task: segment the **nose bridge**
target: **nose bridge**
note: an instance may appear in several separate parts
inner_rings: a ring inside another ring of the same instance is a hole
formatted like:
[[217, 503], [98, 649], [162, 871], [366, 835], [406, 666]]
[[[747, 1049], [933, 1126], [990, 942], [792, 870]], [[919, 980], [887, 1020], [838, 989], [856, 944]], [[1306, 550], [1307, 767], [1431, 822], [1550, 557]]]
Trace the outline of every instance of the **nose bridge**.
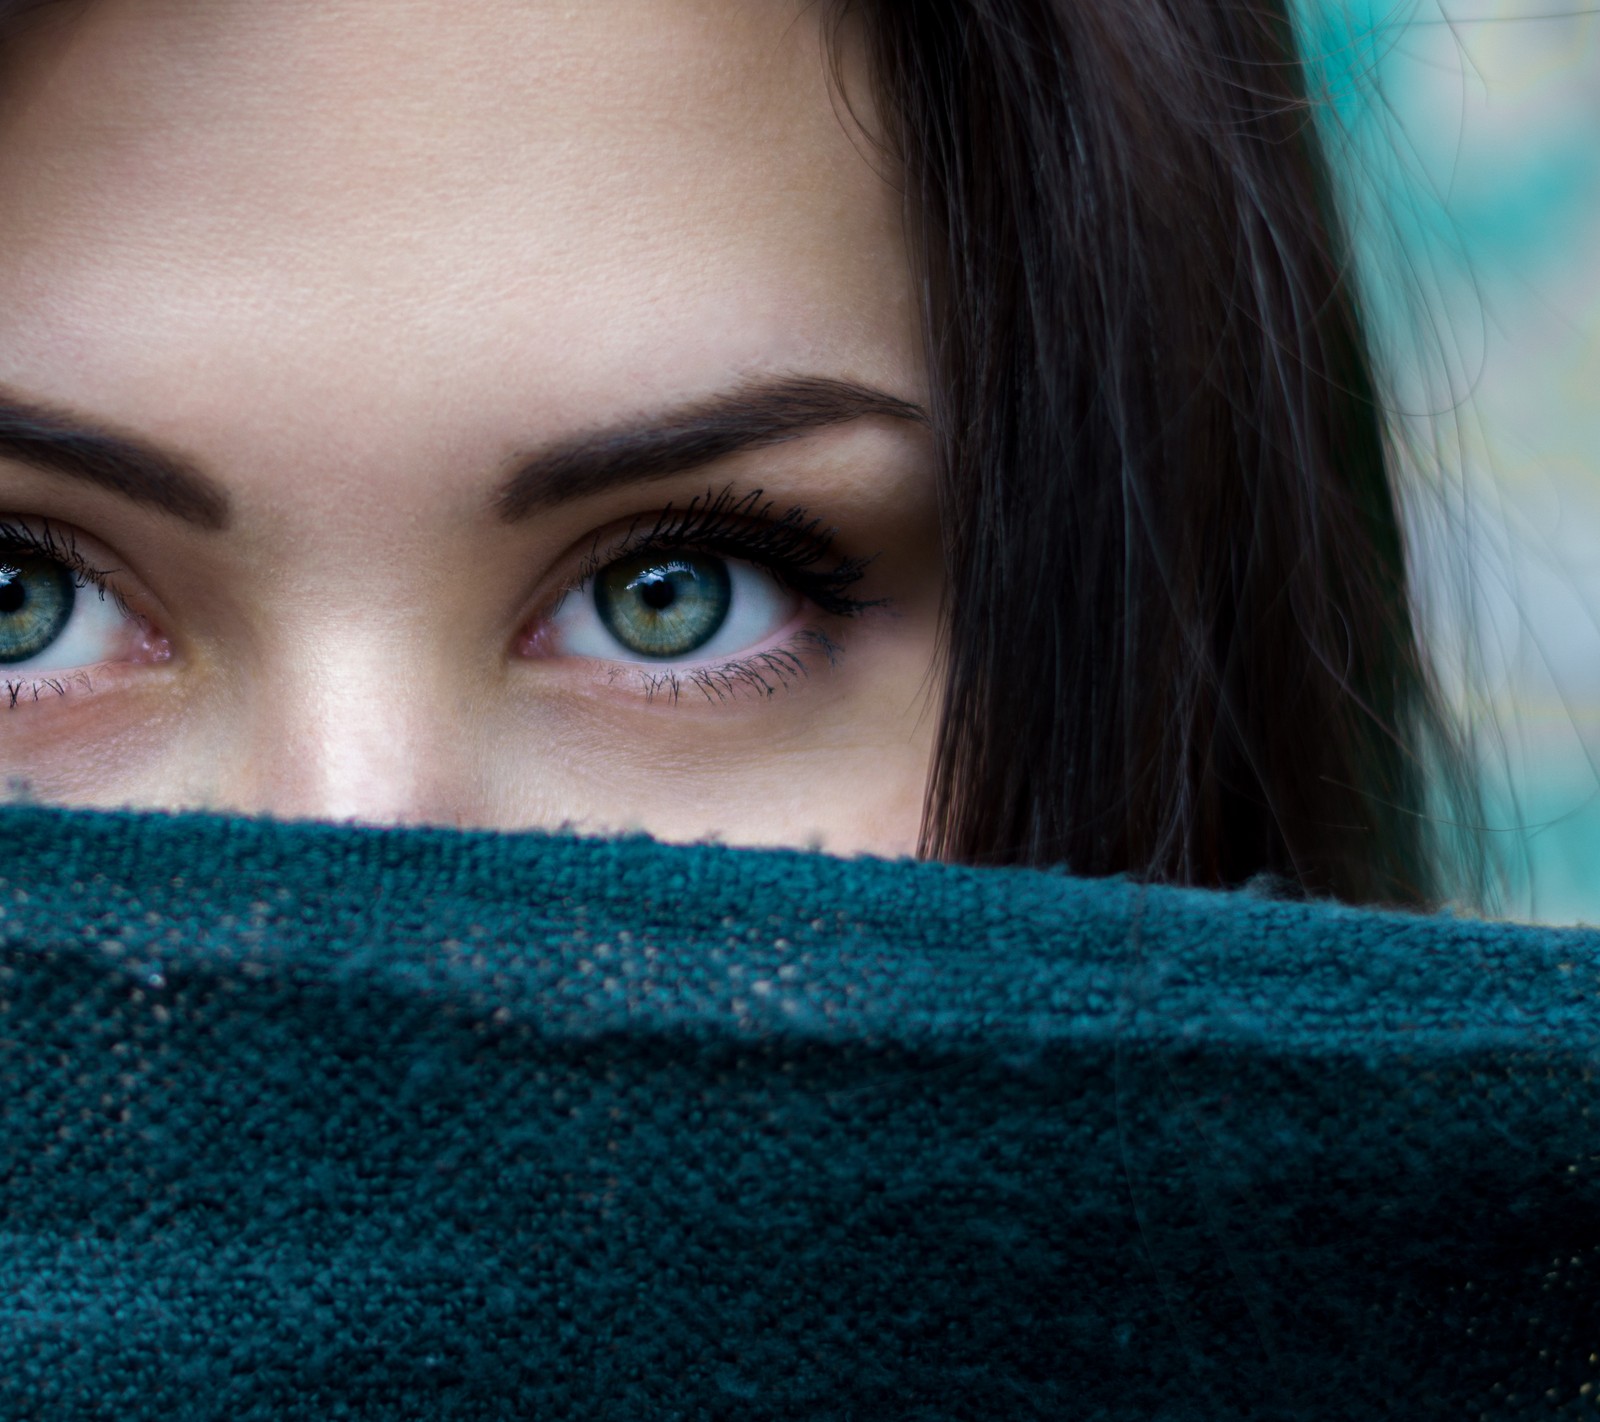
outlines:
[[452, 823], [475, 816], [468, 787], [478, 779], [462, 761], [468, 752], [439, 707], [449, 704], [419, 646], [400, 635], [385, 636], [334, 626], [317, 638], [283, 650], [256, 686], [247, 689], [237, 742], [239, 753], [225, 798], [240, 809], [282, 817], [393, 823]]

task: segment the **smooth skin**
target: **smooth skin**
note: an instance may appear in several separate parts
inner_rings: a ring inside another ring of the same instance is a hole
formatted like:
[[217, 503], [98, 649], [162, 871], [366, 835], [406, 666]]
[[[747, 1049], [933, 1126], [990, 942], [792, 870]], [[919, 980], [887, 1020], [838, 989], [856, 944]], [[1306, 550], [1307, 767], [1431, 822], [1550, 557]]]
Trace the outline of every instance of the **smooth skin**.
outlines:
[[[40, 11], [0, 50], [0, 400], [50, 427], [47, 455], [14, 438], [0, 461], [0, 524], [48, 530], [109, 579], [127, 606], [94, 663], [46, 671], [0, 665], [0, 769], [15, 795], [61, 804], [203, 808], [363, 822], [647, 831], [662, 837], [898, 854], [914, 851], [937, 714], [936, 640], [942, 577], [930, 441], [915, 413], [927, 390], [898, 190], [871, 138], [870, 84], [847, 71], [848, 104], [832, 88], [815, 6], [759, 0], [96, 0]], [[721, 498], [742, 520], [801, 509], [834, 537], [816, 567], [867, 559], [848, 616], [769, 581], [785, 621], [768, 616], [739, 656], [650, 662], [572, 651], [561, 611], [591, 593], [597, 561], [668, 510]], [[793, 387], [867, 390], [861, 411], [647, 478], [608, 472], [605, 452]], [[59, 449], [71, 427], [175, 472], [202, 502], [174, 511], [146, 485], [76, 467]], [[575, 447], [596, 467], [568, 488], [548, 476]], [[508, 516], [507, 483], [532, 465], [521, 509]]]

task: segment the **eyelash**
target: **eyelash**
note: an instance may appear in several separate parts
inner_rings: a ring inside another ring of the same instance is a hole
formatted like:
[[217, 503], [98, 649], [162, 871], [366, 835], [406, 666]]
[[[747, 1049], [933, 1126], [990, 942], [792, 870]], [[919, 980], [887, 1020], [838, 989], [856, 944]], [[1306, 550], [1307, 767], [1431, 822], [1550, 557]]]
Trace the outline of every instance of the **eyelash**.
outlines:
[[8, 552], [26, 551], [59, 563], [80, 580], [78, 587], [93, 585], [102, 598], [110, 597], [123, 615], [139, 621], [138, 616], [111, 583], [116, 571], [96, 568], [78, 550], [75, 536], [70, 529], [59, 531], [49, 520], [39, 519], [37, 528], [0, 519], [0, 564]]
[[830, 615], [852, 618], [884, 602], [859, 598], [848, 590], [862, 579], [871, 560], [853, 557], [837, 558], [833, 552], [834, 531], [824, 529], [820, 518], [810, 516], [804, 507], [793, 507], [774, 518], [774, 502], [764, 502], [761, 488], [737, 497], [731, 488], [697, 497], [679, 509], [669, 504], [647, 529], [641, 518], [621, 538], [601, 551], [598, 543], [584, 559], [574, 590], [619, 558], [645, 552], [700, 551], [737, 558], [763, 567], [784, 584]]
[[705, 667], [670, 668], [657, 672], [634, 665], [613, 672], [612, 681], [623, 675], [633, 675], [641, 685], [647, 700], [663, 698], [674, 705], [686, 689], [699, 689], [708, 701], [725, 701], [742, 692], [753, 692], [768, 699], [811, 672], [803, 653], [810, 650], [822, 656], [830, 668], [837, 664], [840, 647], [820, 629], [804, 629], [779, 646]]
[[[20, 551], [31, 553], [57, 562], [71, 573], [78, 588], [93, 586], [102, 599], [109, 597], [122, 615], [140, 623], [144, 620], [129, 605], [111, 581], [115, 571], [96, 568], [78, 549], [72, 529], [59, 530], [48, 519], [39, 519], [37, 528], [0, 518], [0, 566], [8, 553]], [[24, 701], [38, 702], [48, 693], [64, 698], [73, 685], [92, 691], [93, 684], [85, 670], [72, 670], [28, 679], [6, 677], [0, 681], [0, 709], [15, 710]]]
[[[620, 539], [602, 548], [599, 539], [583, 561], [578, 579], [567, 590], [576, 591], [609, 564], [631, 554], [690, 550], [723, 555], [756, 564], [825, 613], [847, 619], [886, 605], [886, 599], [863, 599], [850, 591], [863, 577], [872, 559], [834, 555], [834, 532], [798, 505], [779, 514], [760, 488], [739, 496], [729, 487], [692, 499], [682, 507], [667, 506], [648, 524], [640, 518]], [[802, 629], [783, 644], [714, 665], [653, 670], [619, 666], [614, 676], [637, 676], [647, 699], [662, 697], [674, 703], [686, 689], [699, 689], [708, 700], [723, 701], [742, 691], [770, 697], [809, 674], [807, 654], [820, 655], [832, 669], [840, 654], [840, 646], [821, 629]], [[74, 533], [41, 518], [35, 526], [0, 519], [0, 564], [8, 551], [25, 551], [55, 561], [71, 572], [79, 587], [93, 586], [101, 598], [109, 597], [124, 616], [142, 622], [112, 582], [116, 570], [98, 568], [79, 551]], [[33, 679], [0, 682], [0, 707], [47, 693], [67, 694], [65, 680], [58, 675]]]
[[23, 700], [30, 700], [36, 703], [47, 693], [52, 693], [60, 697], [68, 696], [69, 687], [75, 685], [89, 691], [93, 691], [93, 682], [85, 671], [73, 671], [60, 675], [43, 676], [31, 681], [22, 681], [6, 678], [0, 685], [0, 706], [7, 710], [15, 710]]
[[[679, 509], [669, 504], [648, 524], [640, 518], [620, 539], [602, 548], [599, 540], [583, 560], [577, 580], [566, 591], [575, 593], [612, 562], [639, 553], [686, 551], [708, 552], [754, 563], [827, 614], [847, 619], [886, 605], [886, 599], [863, 599], [850, 591], [864, 576], [871, 559], [834, 555], [834, 532], [798, 505], [774, 516], [775, 502], [764, 501], [763, 489], [737, 496], [731, 487], [694, 498]], [[769, 698], [810, 673], [805, 654], [820, 655], [831, 669], [837, 662], [841, 648], [822, 629], [803, 629], [783, 644], [709, 666], [652, 670], [633, 664], [615, 669], [611, 678], [634, 677], [648, 700], [664, 698], [674, 705], [685, 690], [697, 689], [710, 701], [725, 701], [742, 692]]]

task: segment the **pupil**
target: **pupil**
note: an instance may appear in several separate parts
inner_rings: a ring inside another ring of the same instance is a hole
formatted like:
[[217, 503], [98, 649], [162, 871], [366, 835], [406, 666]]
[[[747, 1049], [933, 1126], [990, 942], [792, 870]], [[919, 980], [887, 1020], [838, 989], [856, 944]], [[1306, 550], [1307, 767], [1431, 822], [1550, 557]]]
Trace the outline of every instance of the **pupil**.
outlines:
[[670, 606], [675, 599], [676, 592], [671, 580], [665, 577], [661, 577], [642, 582], [638, 591], [644, 603], [653, 610], [660, 611]]
[[0, 613], [14, 613], [20, 610], [27, 599], [25, 588], [16, 582], [9, 582], [0, 587]]

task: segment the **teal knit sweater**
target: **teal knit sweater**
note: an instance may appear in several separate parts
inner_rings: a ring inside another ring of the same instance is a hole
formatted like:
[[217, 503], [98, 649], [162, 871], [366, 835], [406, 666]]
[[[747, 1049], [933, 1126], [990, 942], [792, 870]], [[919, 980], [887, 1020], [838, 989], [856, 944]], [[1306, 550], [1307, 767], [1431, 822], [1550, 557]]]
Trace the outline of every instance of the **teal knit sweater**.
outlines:
[[0, 818], [0, 1419], [791, 1419], [1484, 1419], [1600, 1416], [1600, 936], [996, 870], [546, 835], [395, 831], [11, 808]]

